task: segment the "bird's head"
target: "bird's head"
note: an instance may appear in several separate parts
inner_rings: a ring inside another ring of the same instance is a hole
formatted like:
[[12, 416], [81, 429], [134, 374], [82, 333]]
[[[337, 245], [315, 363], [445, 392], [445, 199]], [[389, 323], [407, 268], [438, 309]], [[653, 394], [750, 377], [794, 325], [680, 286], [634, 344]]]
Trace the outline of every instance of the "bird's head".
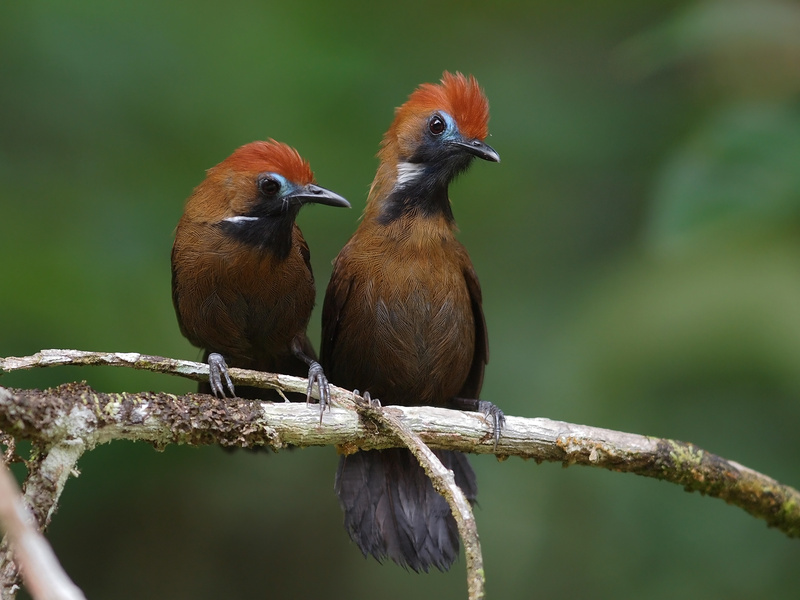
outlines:
[[384, 137], [379, 155], [382, 165], [373, 188], [376, 197], [383, 196], [387, 201], [377, 200], [383, 207], [384, 221], [412, 207], [425, 212], [441, 209], [448, 213], [447, 188], [454, 177], [468, 168], [475, 157], [494, 162], [500, 162], [499, 154], [484, 141], [488, 135], [489, 106], [486, 97], [474, 77], [445, 72], [439, 84], [424, 83], [414, 91], [406, 102], [396, 110], [394, 121]]
[[488, 102], [475, 77], [445, 72], [439, 84], [422, 84], [412, 93], [407, 102], [397, 109], [394, 121], [384, 139], [382, 152], [395, 153], [398, 166], [398, 180], [413, 179], [413, 174], [437, 165], [450, 178], [467, 167], [474, 157], [499, 163], [499, 154], [484, 142], [488, 134], [489, 108]]
[[314, 177], [309, 165], [296, 150], [285, 144], [273, 140], [252, 142], [241, 147], [214, 168], [209, 169], [206, 181], [217, 187], [219, 204], [226, 212], [225, 218], [245, 217], [255, 219], [294, 216], [303, 204], [312, 203], [349, 207], [349, 203], [340, 196], [315, 184]]
[[253, 142], [242, 146], [222, 162], [208, 170], [206, 178], [196, 189], [187, 202], [184, 216], [190, 221], [223, 227], [225, 232], [245, 242], [264, 245], [276, 230], [290, 231], [301, 205], [313, 203], [344, 207], [351, 206], [345, 199], [331, 191], [316, 185], [309, 164], [290, 146], [273, 140]]

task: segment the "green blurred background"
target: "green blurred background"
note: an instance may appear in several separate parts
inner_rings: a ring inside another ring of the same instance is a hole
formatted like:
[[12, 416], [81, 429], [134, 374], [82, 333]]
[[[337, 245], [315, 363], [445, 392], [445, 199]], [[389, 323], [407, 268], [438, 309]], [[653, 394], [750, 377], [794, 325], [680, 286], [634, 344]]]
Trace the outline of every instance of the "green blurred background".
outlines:
[[[444, 68], [475, 74], [492, 104], [491, 143], [503, 156], [500, 165], [478, 163], [450, 189], [457, 221], [482, 281], [492, 353], [483, 394], [513, 415], [545, 417], [686, 440], [799, 487], [800, 475], [800, 4], [773, 0], [700, 2], [622, 0], [559, 2], [259, 2], [248, 0], [194, 3], [8, 0], [0, 8], [0, 355], [27, 355], [44, 348], [133, 351], [198, 360], [200, 353], [180, 336], [171, 304], [169, 257], [173, 232], [185, 199], [207, 170], [245, 142], [272, 137], [293, 145], [310, 161], [319, 182], [350, 199], [353, 211], [307, 208], [298, 218], [311, 247], [320, 305], [333, 258], [355, 227], [377, 164], [374, 155], [397, 107], [420, 82], [438, 80]], [[146, 444], [119, 442], [90, 451], [79, 463], [82, 476], [69, 482], [48, 534], [64, 565], [89, 598], [464, 598], [464, 558], [449, 574], [418, 575], [363, 559], [345, 533], [332, 485], [337, 459], [332, 447], [269, 455], [172, 446], [160, 454]], [[474, 457], [481, 486], [479, 520], [489, 592], [493, 598], [790, 598], [798, 594], [800, 545], [729, 505], [657, 481], [585, 468]], [[194, 385], [181, 379], [118, 369], [59, 368], [4, 376], [0, 385], [41, 388], [83, 378], [99, 390], [190, 392]], [[319, 312], [309, 333], [319, 340]]]

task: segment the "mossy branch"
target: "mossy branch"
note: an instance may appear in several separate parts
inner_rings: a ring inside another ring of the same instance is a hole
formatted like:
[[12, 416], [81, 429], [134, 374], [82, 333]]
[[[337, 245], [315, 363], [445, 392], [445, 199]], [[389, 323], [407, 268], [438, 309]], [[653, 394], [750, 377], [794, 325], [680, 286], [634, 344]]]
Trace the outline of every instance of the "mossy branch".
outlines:
[[[692, 444], [540, 418], [507, 417], [502, 436], [495, 448], [490, 427], [481, 414], [430, 407], [385, 407], [378, 411], [347, 390], [331, 386], [333, 407], [319, 419], [319, 408], [301, 403], [270, 403], [236, 398], [223, 400], [201, 394], [178, 396], [155, 392], [107, 394], [96, 392], [84, 384], [70, 383], [45, 391], [0, 388], [0, 429], [15, 438], [33, 440], [49, 456], [52, 452], [60, 459], [40, 462], [49, 473], [37, 477], [52, 487], [43, 491], [32, 472], [26, 486], [26, 497], [42, 527], [46, 524], [69, 473], [82, 452], [115, 439], [141, 440], [161, 448], [171, 444], [285, 447], [289, 445], [337, 445], [341, 452], [407, 446], [424, 458], [424, 447], [485, 454], [494, 452], [501, 460], [510, 456], [598, 467], [665, 480], [736, 505], [791, 537], [800, 537], [800, 493], [795, 489], [741, 465], [708, 452]], [[130, 353], [102, 353], [67, 350], [45, 350], [32, 356], [0, 358], [0, 373], [53, 365], [110, 365], [175, 374], [197, 380], [207, 379], [209, 369], [205, 364]], [[305, 392], [306, 379], [238, 369], [229, 370], [236, 385], [273, 388], [288, 392]], [[431, 452], [434, 461], [424, 466], [440, 491], [448, 489], [446, 470]], [[462, 535], [474, 535], [474, 542], [463, 540], [468, 552], [475, 547], [480, 558], [477, 531], [470, 532], [471, 513], [459, 525]], [[478, 579], [470, 582], [471, 597], [483, 597], [483, 573], [477, 561]], [[463, 514], [455, 497], [447, 498], [457, 517]]]

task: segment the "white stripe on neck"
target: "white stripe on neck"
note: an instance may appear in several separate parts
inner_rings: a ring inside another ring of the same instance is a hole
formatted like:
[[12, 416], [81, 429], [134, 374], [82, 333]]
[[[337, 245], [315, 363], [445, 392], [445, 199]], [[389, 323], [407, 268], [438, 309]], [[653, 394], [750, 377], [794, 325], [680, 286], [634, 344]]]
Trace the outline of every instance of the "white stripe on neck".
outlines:
[[397, 166], [397, 176], [395, 188], [409, 184], [413, 182], [420, 177], [425, 167], [424, 163], [418, 163], [400, 162]]
[[230, 217], [223, 219], [223, 221], [235, 224], [241, 224], [247, 222], [257, 221], [259, 217], [238, 215], [236, 216]]

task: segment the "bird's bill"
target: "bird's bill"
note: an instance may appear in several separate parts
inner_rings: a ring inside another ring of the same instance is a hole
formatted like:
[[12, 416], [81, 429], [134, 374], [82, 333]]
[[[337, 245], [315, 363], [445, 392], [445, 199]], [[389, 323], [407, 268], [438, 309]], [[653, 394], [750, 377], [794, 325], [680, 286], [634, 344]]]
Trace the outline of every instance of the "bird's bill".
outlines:
[[461, 148], [465, 151], [481, 159], [493, 162], [500, 162], [500, 156], [492, 147], [477, 139], [470, 140], [463, 140], [452, 142]]
[[338, 207], [350, 208], [351, 206], [346, 199], [331, 191], [314, 184], [308, 184], [299, 188], [290, 194], [289, 198], [301, 204], [311, 203], [315, 203]]

